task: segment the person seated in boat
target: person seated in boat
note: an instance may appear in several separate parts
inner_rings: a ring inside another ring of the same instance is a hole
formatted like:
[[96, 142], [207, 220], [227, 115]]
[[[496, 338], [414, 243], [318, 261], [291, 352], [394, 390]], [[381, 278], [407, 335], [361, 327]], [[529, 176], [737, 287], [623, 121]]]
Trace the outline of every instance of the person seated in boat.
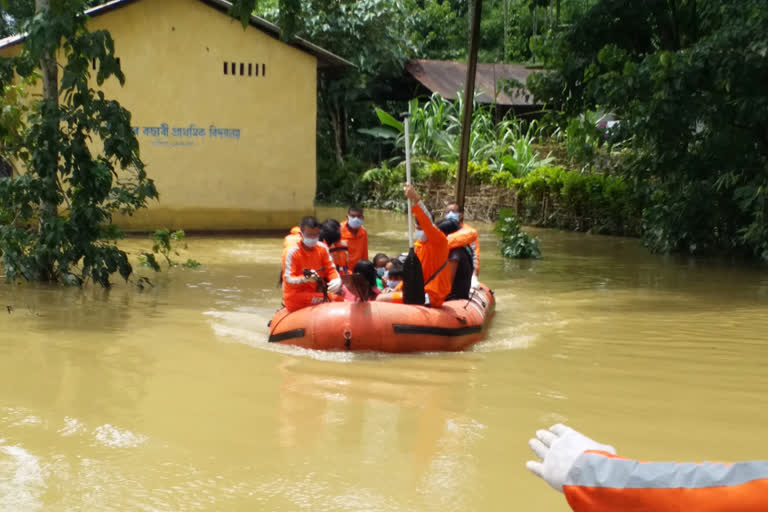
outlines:
[[392, 259], [387, 265], [387, 270], [385, 274], [384, 279], [386, 286], [383, 291], [393, 291], [402, 283], [403, 277], [403, 263], [398, 259]]
[[357, 206], [353, 206], [348, 209], [347, 220], [341, 224], [340, 228], [341, 232], [341, 238], [347, 243], [349, 251], [349, 268], [353, 268], [356, 263], [361, 260], [368, 260], [368, 242], [367, 231], [362, 227], [364, 218], [363, 209]]
[[[450, 250], [448, 260], [452, 284], [451, 292], [445, 300], [469, 299], [473, 273], [472, 252], [468, 246], [462, 246]], [[452, 218], [446, 218], [437, 223], [438, 228], [450, 239], [450, 235], [460, 230], [459, 222]]]
[[444, 219], [452, 219], [458, 222], [460, 229], [448, 236], [449, 251], [461, 247], [467, 247], [472, 251], [473, 267], [472, 287], [475, 288], [479, 287], [478, 279], [480, 264], [480, 251], [479, 236], [477, 231], [469, 225], [464, 223], [464, 213], [460, 210], [457, 202], [453, 201], [446, 204], [444, 215]]
[[[416, 225], [414, 249], [421, 265], [424, 278], [425, 304], [432, 307], [441, 307], [451, 290], [452, 284], [447, 262], [449, 251], [447, 237], [434, 224], [430, 215], [419, 194], [409, 185], [405, 185], [404, 190], [405, 195], [412, 203], [412, 211], [416, 218]], [[404, 302], [402, 292], [398, 291], [393, 293], [380, 295], [378, 300], [400, 303]]]
[[[353, 290], [351, 284], [344, 284], [342, 287], [342, 296], [345, 302], [355, 302], [374, 301], [378, 295], [383, 292], [377, 285], [377, 281], [378, 277], [373, 263], [367, 260], [361, 260], [355, 264], [352, 274], [352, 279], [346, 278], [348, 283], [355, 283], [357, 288]], [[362, 286], [355, 282], [356, 279], [360, 279]]]
[[284, 306], [290, 311], [294, 311], [304, 307], [325, 302], [334, 298], [328, 294], [338, 294], [341, 290], [341, 279], [332, 262], [328, 248], [324, 244], [319, 243], [320, 229], [320, 224], [315, 217], [304, 217], [300, 224], [301, 240], [287, 250], [284, 268], [282, 289]]
[[333, 262], [338, 272], [343, 275], [349, 273], [349, 250], [346, 242], [341, 239], [340, 223], [334, 219], [328, 219], [321, 224], [320, 233], [320, 241], [324, 243], [328, 248]]
[[386, 272], [386, 267], [390, 260], [386, 254], [381, 253], [377, 253], [374, 257], [373, 262], [377, 276], [377, 286], [381, 289], [385, 288], [384, 287], [383, 279]]
[[280, 276], [278, 282], [278, 286], [282, 286], [283, 279], [283, 275], [285, 272], [285, 258], [288, 250], [292, 247], [296, 245], [301, 239], [301, 231], [299, 226], [293, 226], [288, 235], [285, 236], [283, 240], [283, 248], [281, 256], [281, 267]]

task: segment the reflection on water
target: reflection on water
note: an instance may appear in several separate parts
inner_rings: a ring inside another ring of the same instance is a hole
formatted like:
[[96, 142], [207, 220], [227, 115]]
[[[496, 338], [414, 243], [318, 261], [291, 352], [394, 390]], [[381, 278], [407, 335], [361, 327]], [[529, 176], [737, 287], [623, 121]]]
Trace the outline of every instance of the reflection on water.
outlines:
[[[535, 429], [559, 421], [568, 422], [628, 455], [645, 459], [728, 460], [768, 457], [760, 442], [768, 417], [767, 378], [768, 276], [764, 268], [648, 255], [635, 240], [537, 230], [545, 257], [538, 261], [504, 261], [498, 257], [490, 227], [481, 225], [482, 279], [496, 290], [497, 310], [488, 338], [466, 353], [401, 355], [325, 353], [266, 343], [267, 323], [281, 303], [277, 281], [280, 238], [189, 238], [189, 255], [204, 264], [197, 270], [173, 269], [160, 275], [139, 269], [155, 285], [142, 291], [120, 282], [111, 291], [0, 285], [0, 510], [88, 510], [453, 511], [484, 510], [567, 511], [563, 498], [526, 473], [527, 440]], [[402, 215], [366, 211], [372, 252], [402, 253], [406, 231]], [[123, 246], [135, 253], [148, 245], [143, 239], [130, 239]], [[319, 215], [343, 217], [343, 210], [328, 210]]]

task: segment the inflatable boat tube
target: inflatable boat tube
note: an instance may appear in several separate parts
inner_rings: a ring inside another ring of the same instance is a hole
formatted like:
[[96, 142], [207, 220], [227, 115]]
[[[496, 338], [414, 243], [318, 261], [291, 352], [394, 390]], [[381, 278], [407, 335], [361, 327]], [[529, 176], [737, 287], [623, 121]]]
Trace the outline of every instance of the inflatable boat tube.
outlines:
[[277, 312], [270, 323], [269, 342], [293, 345], [309, 349], [336, 351], [374, 351], [394, 353], [446, 351], [462, 351], [484, 338], [494, 312], [495, 303], [492, 291], [482, 284], [479, 289], [472, 291], [469, 300], [446, 301], [440, 308], [376, 302], [351, 303], [345, 302], [332, 302], [304, 308], [290, 313], [283, 309]]

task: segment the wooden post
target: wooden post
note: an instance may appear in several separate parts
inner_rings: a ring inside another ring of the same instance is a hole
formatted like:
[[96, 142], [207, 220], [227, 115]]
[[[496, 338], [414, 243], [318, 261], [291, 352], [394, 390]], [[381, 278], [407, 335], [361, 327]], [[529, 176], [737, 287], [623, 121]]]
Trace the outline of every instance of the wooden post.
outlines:
[[466, 80], [464, 91], [464, 99], [459, 159], [458, 163], [457, 176], [456, 203], [458, 203], [459, 211], [463, 213], [465, 201], [467, 178], [467, 171], [472, 120], [476, 70], [480, 31], [480, 24], [482, 8], [482, 0], [473, 0], [473, 12], [471, 24]]

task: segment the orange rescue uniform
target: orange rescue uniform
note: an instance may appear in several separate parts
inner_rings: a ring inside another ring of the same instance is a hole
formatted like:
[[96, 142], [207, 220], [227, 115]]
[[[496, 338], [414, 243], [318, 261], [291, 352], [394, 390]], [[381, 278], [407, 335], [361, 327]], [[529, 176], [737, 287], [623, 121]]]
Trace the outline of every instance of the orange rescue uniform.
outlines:
[[425, 291], [429, 296], [430, 307], [440, 307], [451, 291], [452, 283], [449, 267], [446, 263], [449, 255], [447, 236], [434, 225], [422, 201], [412, 206], [412, 210], [427, 238], [426, 242], [416, 241], [414, 245], [415, 252], [421, 263], [425, 284], [436, 272], [440, 271], [430, 282], [425, 285]]
[[467, 224], [461, 223], [459, 230], [448, 235], [448, 245], [449, 251], [461, 247], [468, 247], [472, 250], [473, 256], [473, 272], [476, 276], [479, 270], [480, 258], [480, 251], [479, 236], [477, 231]]
[[346, 242], [349, 250], [348, 263], [348, 267], [351, 272], [357, 262], [363, 260], [368, 260], [368, 244], [367, 231], [362, 226], [354, 233], [348, 226], [348, 221], [344, 221], [340, 227], [342, 241]]
[[287, 249], [285, 257], [282, 288], [283, 294], [283, 299], [286, 309], [293, 311], [310, 305], [322, 303], [324, 299], [323, 293], [317, 291], [317, 284], [314, 280], [306, 281], [303, 273], [304, 269], [315, 270], [326, 283], [339, 277], [338, 273], [333, 265], [328, 248], [323, 244], [319, 243], [310, 249], [300, 242]]
[[689, 463], [648, 463], [625, 459], [602, 451], [588, 451], [579, 456], [567, 475], [563, 488], [568, 503], [575, 512], [649, 512], [755, 512], [768, 510], [768, 461], [753, 461], [730, 464], [706, 462], [701, 464]]

